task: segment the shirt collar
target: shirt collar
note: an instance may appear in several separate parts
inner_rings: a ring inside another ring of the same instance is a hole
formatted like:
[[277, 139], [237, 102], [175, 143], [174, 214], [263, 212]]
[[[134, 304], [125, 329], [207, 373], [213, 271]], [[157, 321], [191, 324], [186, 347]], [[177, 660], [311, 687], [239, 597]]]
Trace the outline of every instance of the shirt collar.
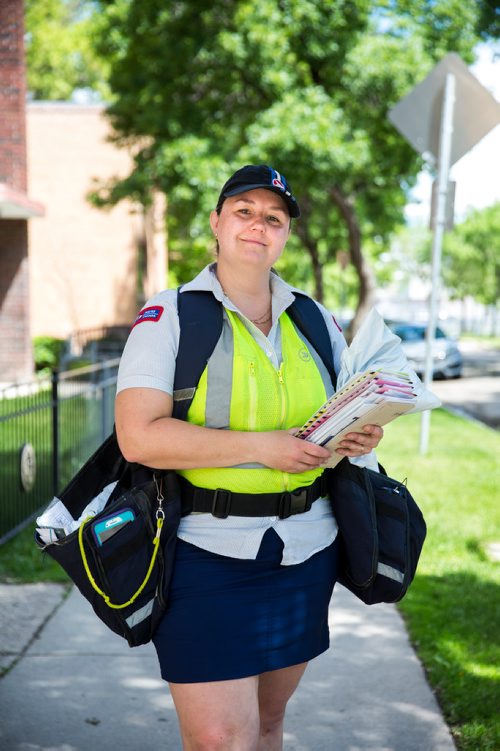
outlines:
[[[224, 293], [216, 274], [216, 262], [208, 265], [192, 280], [183, 286], [180, 292], [187, 291], [211, 291], [219, 302], [231, 310], [239, 312], [236, 307]], [[295, 292], [299, 291], [287, 283], [273, 271], [271, 271], [271, 291], [273, 299], [273, 312], [281, 312], [291, 305], [295, 298]]]

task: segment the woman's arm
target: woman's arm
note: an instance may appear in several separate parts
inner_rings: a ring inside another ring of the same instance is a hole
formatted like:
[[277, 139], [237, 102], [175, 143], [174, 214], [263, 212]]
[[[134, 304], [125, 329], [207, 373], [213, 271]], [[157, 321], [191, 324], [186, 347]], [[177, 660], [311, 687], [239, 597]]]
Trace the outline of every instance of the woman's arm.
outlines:
[[282, 471], [296, 473], [319, 467], [329, 456], [328, 450], [294, 437], [291, 431], [245, 432], [211, 429], [194, 425], [172, 417], [173, 400], [171, 396], [157, 389], [143, 388], [129, 388], [120, 392], [116, 397], [115, 420], [118, 439], [121, 450], [126, 459], [159, 469], [181, 469], [213, 467], [226, 467], [249, 462], [257, 462]]
[[[127, 460], [159, 469], [185, 469], [205, 467], [226, 467], [249, 462], [257, 462], [269, 467], [292, 473], [296, 473], [320, 467], [329, 458], [329, 451], [322, 447], [295, 437], [291, 431], [244, 432], [212, 429], [194, 425], [172, 417], [173, 400], [171, 396], [157, 389], [141, 388], [129, 388], [120, 392], [116, 399], [115, 420], [118, 439], [121, 450]], [[365, 427], [363, 433], [351, 433], [344, 439], [337, 453], [347, 456], [359, 456], [368, 453], [377, 446], [383, 434], [381, 427], [370, 425]]]

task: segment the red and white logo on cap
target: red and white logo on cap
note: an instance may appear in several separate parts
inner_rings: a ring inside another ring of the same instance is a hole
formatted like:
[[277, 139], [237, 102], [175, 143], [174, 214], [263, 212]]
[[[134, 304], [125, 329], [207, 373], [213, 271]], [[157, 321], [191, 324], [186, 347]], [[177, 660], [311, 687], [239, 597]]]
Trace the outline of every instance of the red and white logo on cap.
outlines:
[[275, 175], [272, 181], [272, 185], [284, 191], [285, 191], [285, 186], [281, 177], [280, 173], [275, 170], [274, 171], [274, 175]]

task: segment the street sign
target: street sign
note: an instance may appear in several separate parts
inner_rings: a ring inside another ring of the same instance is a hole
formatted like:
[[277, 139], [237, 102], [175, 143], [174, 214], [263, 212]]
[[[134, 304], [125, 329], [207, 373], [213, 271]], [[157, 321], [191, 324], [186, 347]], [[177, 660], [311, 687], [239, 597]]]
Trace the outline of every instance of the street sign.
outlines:
[[[429, 162], [433, 162], [437, 167], [437, 179], [434, 189], [435, 193], [431, 215], [431, 225], [433, 230], [431, 287], [429, 301], [429, 319], [426, 335], [426, 359], [424, 381], [426, 387], [430, 387], [433, 377], [433, 346], [439, 309], [440, 287], [440, 272], [443, 236], [450, 223], [449, 211], [452, 205], [454, 189], [449, 180], [449, 169], [494, 127], [500, 122], [500, 104], [480, 83], [471, 73], [457, 54], [451, 53], [443, 58], [422, 82], [392, 108], [388, 114], [389, 119], [414, 148]], [[430, 411], [422, 412], [420, 447], [422, 455], [427, 452], [429, 439]]]
[[463, 156], [493, 128], [500, 123], [500, 104], [493, 96], [474, 76], [456, 53], [449, 53], [435, 67], [428, 76], [390, 110], [389, 119], [415, 149], [430, 161], [437, 162], [439, 157], [439, 145], [442, 104], [447, 74], [452, 73], [455, 78], [455, 101], [453, 121], [453, 140], [451, 148], [450, 167]]

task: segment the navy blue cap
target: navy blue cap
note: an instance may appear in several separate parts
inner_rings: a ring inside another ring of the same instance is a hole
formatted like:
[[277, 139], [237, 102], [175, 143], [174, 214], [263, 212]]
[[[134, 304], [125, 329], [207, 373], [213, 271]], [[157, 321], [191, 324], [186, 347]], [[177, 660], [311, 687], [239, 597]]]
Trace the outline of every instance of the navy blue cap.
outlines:
[[271, 167], [266, 165], [246, 165], [235, 172], [227, 181], [222, 188], [217, 204], [216, 210], [219, 211], [226, 198], [251, 190], [261, 188], [267, 189], [280, 195], [286, 204], [291, 218], [296, 218], [300, 216], [300, 210], [298, 204], [284, 175], [278, 172]]

